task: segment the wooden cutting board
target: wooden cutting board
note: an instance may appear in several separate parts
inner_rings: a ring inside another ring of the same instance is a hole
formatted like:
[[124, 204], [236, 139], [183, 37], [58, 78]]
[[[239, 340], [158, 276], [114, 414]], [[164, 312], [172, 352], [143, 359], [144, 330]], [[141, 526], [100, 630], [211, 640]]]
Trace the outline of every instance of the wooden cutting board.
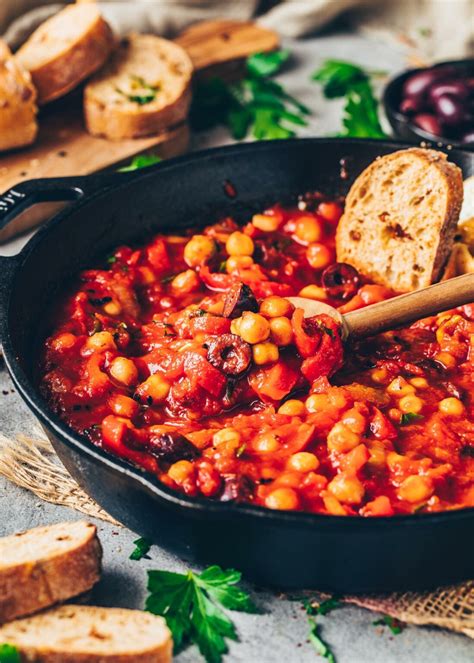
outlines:
[[[165, 158], [178, 155], [186, 151], [189, 139], [189, 128], [184, 125], [168, 132], [148, 138], [119, 141], [109, 141], [89, 135], [84, 128], [80, 95], [76, 94], [66, 99], [61, 100], [42, 110], [39, 121], [40, 128], [38, 138], [34, 145], [0, 156], [0, 193], [27, 179], [89, 174], [130, 160], [134, 155], [145, 152], [151, 152]], [[198, 76], [217, 75], [225, 76], [232, 75], [248, 55], [257, 52], [274, 50], [279, 44], [278, 35], [253, 23], [223, 20], [197, 23], [179, 36], [176, 41], [187, 50], [195, 66]]]

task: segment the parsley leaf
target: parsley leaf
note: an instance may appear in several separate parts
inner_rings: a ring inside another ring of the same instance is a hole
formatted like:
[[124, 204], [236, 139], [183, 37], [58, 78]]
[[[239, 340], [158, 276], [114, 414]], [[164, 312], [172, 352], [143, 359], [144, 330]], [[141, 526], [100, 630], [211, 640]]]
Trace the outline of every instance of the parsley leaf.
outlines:
[[138, 104], [139, 105], [145, 105], [155, 100], [158, 92], [160, 91], [160, 85], [152, 85], [146, 82], [142, 77], [136, 76], [131, 76], [132, 82], [132, 89], [137, 91], [137, 95], [133, 93], [129, 94], [116, 87], [116, 91], [126, 97], [130, 101]]
[[295, 126], [307, 126], [305, 116], [310, 113], [309, 109], [292, 96], [285, 92], [284, 88], [269, 77], [277, 73], [289, 56], [289, 52], [281, 50], [270, 53], [259, 53], [249, 57], [246, 63], [246, 73], [243, 79], [237, 83], [229, 84], [218, 78], [200, 82], [195, 91], [191, 113], [191, 125], [196, 130], [208, 129], [217, 125], [223, 125], [228, 127], [234, 139], [241, 140], [247, 136], [249, 132], [258, 140], [290, 137], [295, 135]]
[[222, 657], [228, 650], [226, 639], [238, 639], [234, 624], [219, 607], [246, 612], [255, 612], [256, 608], [248, 594], [237, 586], [241, 579], [241, 573], [232, 569], [224, 570], [218, 566], [210, 566], [199, 574], [189, 571], [185, 574], [181, 574], [164, 571], [148, 571], [148, 589], [150, 593], [146, 601], [146, 610], [164, 617], [172, 633], [176, 651], [189, 641], [195, 643], [208, 663], [220, 663]]
[[326, 615], [333, 610], [341, 606], [339, 599], [334, 596], [319, 603], [309, 601], [304, 599], [303, 604], [306, 610], [307, 614], [312, 615]]
[[329, 99], [346, 97], [346, 100], [342, 122], [344, 129], [339, 135], [349, 137], [363, 137], [382, 138], [387, 137], [381, 126], [378, 111], [378, 103], [373, 92], [370, 80], [370, 73], [358, 66], [348, 62], [335, 60], [328, 60], [323, 63], [322, 67], [313, 74], [312, 79], [322, 85], [324, 96]]
[[141, 560], [143, 558], [148, 558], [147, 554], [150, 550], [152, 543], [149, 539], [145, 538], [139, 538], [133, 542], [136, 547], [130, 555], [129, 559], [137, 561]]
[[308, 620], [310, 627], [309, 639], [311, 643], [317, 652], [331, 663], [337, 663], [334, 655], [329, 647], [322, 639], [319, 634], [319, 626], [313, 618], [309, 617]]
[[115, 263], [117, 261], [117, 257], [114, 255], [112, 255], [107, 258], [107, 263], [111, 265]]
[[18, 650], [15, 646], [7, 644], [0, 644], [0, 663], [21, 663], [21, 659]]
[[403, 426], [412, 424], [423, 419], [423, 416], [419, 414], [411, 412], [407, 412], [409, 413], [402, 413], [400, 421], [400, 425]]
[[118, 172], [129, 172], [137, 170], [143, 168], [151, 166], [158, 163], [162, 160], [159, 156], [151, 154], [142, 154], [134, 157], [128, 165], [118, 169]]
[[404, 627], [403, 623], [393, 617], [385, 615], [383, 617], [373, 622], [374, 626], [382, 625], [383, 626], [388, 626], [393, 634], [397, 635], [401, 633]]

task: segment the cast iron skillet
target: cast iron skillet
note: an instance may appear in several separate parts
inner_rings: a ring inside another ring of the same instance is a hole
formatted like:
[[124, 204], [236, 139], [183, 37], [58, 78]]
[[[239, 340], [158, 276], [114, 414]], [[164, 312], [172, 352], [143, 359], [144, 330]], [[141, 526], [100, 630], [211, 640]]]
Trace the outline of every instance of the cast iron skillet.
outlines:
[[[0, 229], [32, 202], [64, 199], [77, 200], [38, 232], [17, 257], [1, 258], [0, 329], [5, 361], [19, 393], [41, 423], [68, 471], [101, 506], [131, 529], [193, 561], [235, 567], [260, 584], [292, 588], [310, 587], [339, 592], [361, 592], [426, 588], [474, 577], [474, 509], [435, 514], [378, 518], [341, 517], [271, 511], [258, 507], [183, 497], [161, 485], [156, 479], [95, 447], [61, 422], [39, 395], [34, 380], [38, 342], [47, 331], [42, 326], [44, 314], [70, 275], [95, 262], [121, 243], [134, 242], [158, 229], [178, 231], [185, 226], [209, 224], [230, 213], [241, 220], [270, 204], [316, 188], [333, 195], [345, 194], [357, 174], [378, 156], [401, 148], [400, 144], [377, 141], [338, 139], [304, 139], [233, 146], [185, 156], [136, 173], [31, 181], [21, 184], [0, 198]], [[463, 168], [465, 177], [474, 173], [473, 154], [452, 151], [449, 157]]]

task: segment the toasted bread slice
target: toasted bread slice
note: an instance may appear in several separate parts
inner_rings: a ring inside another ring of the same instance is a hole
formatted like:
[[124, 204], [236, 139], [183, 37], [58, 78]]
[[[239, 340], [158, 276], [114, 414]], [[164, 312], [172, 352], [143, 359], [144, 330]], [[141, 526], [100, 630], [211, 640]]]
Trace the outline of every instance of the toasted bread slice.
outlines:
[[122, 609], [71, 605], [66, 605], [43, 612], [33, 617], [20, 619], [0, 627], [0, 642], [6, 642], [17, 647], [20, 653], [28, 662], [41, 663], [170, 663], [172, 655], [172, 639], [164, 619], [142, 611]]
[[452, 248], [463, 197], [462, 171], [455, 165], [449, 162], [445, 154], [432, 150], [413, 148], [396, 152], [376, 159], [354, 182], [347, 197], [345, 210], [337, 228], [336, 242], [337, 260], [351, 264], [376, 283], [386, 286], [397, 292], [406, 292], [427, 286], [439, 279]]
[[30, 71], [34, 83], [38, 91], [38, 104], [44, 104], [64, 95], [101, 67], [113, 48], [114, 42], [112, 31], [94, 3], [81, 3], [67, 6], [42, 24], [37, 29], [16, 53], [16, 57], [23, 66]]
[[31, 144], [35, 140], [38, 129], [36, 118], [37, 109], [36, 104], [36, 91], [32, 83], [30, 74], [13, 57], [5, 42], [0, 39], [0, 151], [11, 149]]
[[184, 49], [170, 41], [151, 35], [141, 35], [133, 34], [124, 40], [102, 71], [95, 75], [85, 88], [84, 101], [84, 109], [87, 129], [91, 134], [112, 139], [134, 138], [156, 134], [185, 120], [190, 106], [193, 66], [189, 57]]
[[99, 580], [102, 551], [94, 525], [83, 521], [79, 521], [40, 527], [0, 539], [0, 623], [14, 619], [20, 616], [27, 615], [80, 594], [90, 589]]

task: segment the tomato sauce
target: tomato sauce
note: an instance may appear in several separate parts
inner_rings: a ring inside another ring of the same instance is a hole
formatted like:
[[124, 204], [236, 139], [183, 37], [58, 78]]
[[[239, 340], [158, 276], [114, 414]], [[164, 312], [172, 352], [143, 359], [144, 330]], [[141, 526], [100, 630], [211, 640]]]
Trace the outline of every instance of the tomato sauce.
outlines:
[[396, 293], [362, 279], [352, 267], [335, 262], [334, 236], [343, 204], [314, 194], [301, 197], [297, 206], [286, 209], [278, 205], [255, 216], [241, 228], [229, 217], [204, 229], [179, 235], [157, 235], [140, 247], [121, 246], [97, 268], [83, 271], [55, 306], [40, 360], [40, 389], [52, 409], [72, 428], [108, 451], [157, 476], [166, 485], [187, 495], [252, 503], [274, 509], [301, 510], [322, 514], [378, 516], [474, 507], [474, 304], [422, 320], [407, 328], [388, 332], [343, 348], [338, 326], [328, 315], [305, 319], [284, 297], [298, 295], [323, 301], [345, 312], [386, 299]]

